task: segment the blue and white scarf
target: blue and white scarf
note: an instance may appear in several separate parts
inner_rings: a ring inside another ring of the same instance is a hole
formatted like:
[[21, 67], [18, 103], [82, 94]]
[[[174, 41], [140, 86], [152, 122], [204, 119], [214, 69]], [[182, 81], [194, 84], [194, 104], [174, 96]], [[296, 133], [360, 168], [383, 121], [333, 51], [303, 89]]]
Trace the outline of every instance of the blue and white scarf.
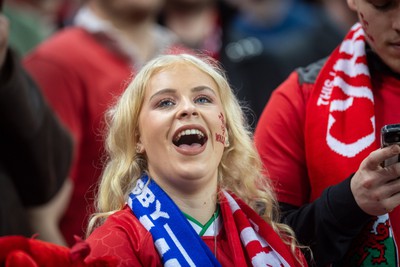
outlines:
[[187, 219], [166, 193], [151, 179], [145, 175], [137, 181], [136, 186], [129, 195], [128, 204], [141, 223], [151, 234], [154, 240], [155, 246], [161, 258], [164, 265], [169, 267], [176, 266], [221, 266], [215, 257], [207, 246], [190, 224]]

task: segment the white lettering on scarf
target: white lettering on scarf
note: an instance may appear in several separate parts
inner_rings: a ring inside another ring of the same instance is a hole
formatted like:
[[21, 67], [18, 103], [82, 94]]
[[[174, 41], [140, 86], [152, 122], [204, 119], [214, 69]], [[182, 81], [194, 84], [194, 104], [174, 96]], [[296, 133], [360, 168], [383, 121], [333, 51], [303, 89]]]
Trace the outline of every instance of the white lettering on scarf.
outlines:
[[[151, 220], [155, 221], [161, 217], [168, 219], [170, 218], [167, 212], [161, 211], [161, 201], [157, 200], [153, 192], [139, 179], [137, 182], [135, 187], [132, 192], [141, 205], [146, 208], [150, 208], [148, 207], [155, 202], [155, 209], [150, 215], [151, 219], [146, 215], [140, 217], [139, 220], [144, 227], [149, 231], [155, 226]], [[172, 232], [167, 224], [165, 224], [164, 227], [174, 241], [184, 257], [188, 262], [190, 266], [195, 266], [194, 264]], [[164, 238], [160, 238], [155, 241], [155, 245], [161, 257], [171, 249]], [[174, 258], [167, 261], [164, 266], [177, 267], [181, 266], [176, 258]]]
[[161, 204], [159, 200], [156, 200], [156, 210], [150, 215], [154, 221], [155, 220], [156, 220], [161, 217], [168, 219], [170, 218], [168, 214], [169, 213], [163, 212], [161, 210]]
[[[326, 79], [324, 82], [324, 84], [319, 97], [317, 103], [318, 106], [323, 105], [328, 105], [331, 97], [331, 95], [333, 88], [333, 84], [331, 79]], [[334, 76], [334, 73], [332, 72], [329, 73], [331, 74], [329, 75]]]
[[155, 246], [159, 252], [160, 252], [162, 256], [163, 255], [170, 250], [170, 247], [164, 238], [160, 238], [158, 239], [154, 242]]
[[279, 260], [270, 253], [260, 252], [262, 253], [258, 253], [255, 257], [252, 258], [252, 265], [255, 267], [260, 267], [279, 266], [283, 266]]

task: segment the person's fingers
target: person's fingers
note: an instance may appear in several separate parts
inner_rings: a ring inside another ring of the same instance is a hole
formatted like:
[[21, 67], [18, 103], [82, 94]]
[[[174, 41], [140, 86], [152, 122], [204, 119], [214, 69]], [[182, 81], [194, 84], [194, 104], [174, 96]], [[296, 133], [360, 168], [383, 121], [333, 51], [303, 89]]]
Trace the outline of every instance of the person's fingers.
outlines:
[[382, 172], [385, 172], [385, 177], [395, 177], [390, 180], [383, 186], [382, 187], [383, 195], [382, 193], [382, 198], [383, 204], [387, 210], [391, 210], [400, 205], [400, 163], [397, 163], [386, 167], [382, 169]]
[[400, 154], [400, 146], [398, 145], [392, 145], [394, 146], [385, 147], [374, 151], [370, 153], [370, 155], [361, 163], [360, 167], [362, 168], [362, 167], [366, 168], [370, 170], [375, 170], [380, 169], [382, 162], [396, 155]]
[[371, 215], [381, 215], [392, 209], [400, 204], [399, 200], [400, 196], [400, 179], [398, 179], [400, 172], [400, 162], [386, 167], [382, 167], [381, 164], [384, 160], [400, 153], [400, 147], [397, 145], [380, 149], [373, 152], [366, 158], [362, 162], [359, 169], [354, 175], [351, 182], [351, 190], [356, 201], [362, 210]]

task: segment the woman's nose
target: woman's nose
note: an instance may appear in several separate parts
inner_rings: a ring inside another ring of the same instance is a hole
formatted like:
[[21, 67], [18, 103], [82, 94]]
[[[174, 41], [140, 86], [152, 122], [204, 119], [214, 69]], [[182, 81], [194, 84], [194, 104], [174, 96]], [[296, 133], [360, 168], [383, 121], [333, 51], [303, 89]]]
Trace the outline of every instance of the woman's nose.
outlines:
[[397, 5], [396, 9], [394, 11], [393, 9], [392, 22], [392, 26], [395, 31], [397, 31], [397, 33], [400, 33], [400, 5]]
[[186, 101], [182, 101], [181, 106], [179, 109], [178, 113], [178, 117], [181, 118], [189, 117], [194, 116], [198, 116], [198, 112], [197, 108], [193, 102], [188, 100], [184, 100]]

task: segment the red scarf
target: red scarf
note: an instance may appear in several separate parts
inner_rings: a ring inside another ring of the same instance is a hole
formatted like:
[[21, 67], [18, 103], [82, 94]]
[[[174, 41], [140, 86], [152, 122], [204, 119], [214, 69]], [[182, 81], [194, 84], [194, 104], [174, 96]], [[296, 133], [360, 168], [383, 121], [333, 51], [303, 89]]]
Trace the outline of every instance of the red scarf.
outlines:
[[[315, 200], [325, 188], [338, 183], [356, 171], [361, 161], [380, 146], [379, 142], [376, 138], [373, 92], [367, 63], [365, 34], [360, 24], [355, 24], [341, 44], [328, 59], [321, 71], [317, 79], [307, 107], [307, 113], [305, 131], [306, 155], [311, 187], [311, 201]], [[384, 259], [374, 259], [363, 244], [354, 254], [360, 254], [364, 251], [364, 255], [357, 255], [357, 263], [350, 266], [367, 266], [378, 263]], [[378, 242], [378, 234], [373, 234], [370, 228], [364, 235], [370, 234], [369, 238], [363, 237], [365, 242]], [[397, 211], [393, 211], [389, 218], [393, 222], [397, 216]], [[379, 222], [390, 229], [389, 220], [383, 220]], [[400, 235], [399, 229], [394, 229], [396, 240]], [[396, 228], [400, 228], [400, 224], [396, 222]], [[379, 226], [375, 225], [374, 232]]]
[[297, 260], [291, 251], [289, 246], [283, 243], [282, 238], [253, 210], [249, 206], [232, 194], [223, 191], [220, 195], [220, 206], [224, 223], [225, 230], [228, 234], [228, 241], [232, 252], [233, 262], [235, 262], [235, 266], [261, 266], [280, 267], [289, 266], [293, 267], [298, 266], [307, 266], [305, 259], [299, 249], [297, 252]]

